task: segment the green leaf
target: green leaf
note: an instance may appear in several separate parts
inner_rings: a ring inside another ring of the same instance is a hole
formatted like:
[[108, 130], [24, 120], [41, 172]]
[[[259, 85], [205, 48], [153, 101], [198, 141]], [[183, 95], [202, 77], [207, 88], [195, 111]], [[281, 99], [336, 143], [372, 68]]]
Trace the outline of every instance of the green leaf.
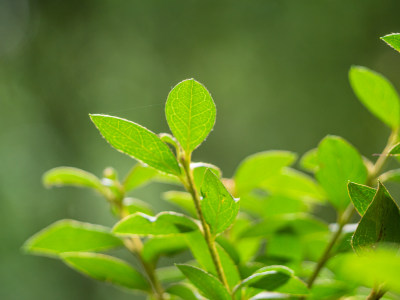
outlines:
[[205, 163], [191, 163], [191, 168], [193, 171], [194, 182], [198, 190], [199, 189], [200, 190], [203, 184], [205, 174], [208, 169], [211, 169], [214, 174], [219, 178], [221, 178], [222, 174], [221, 170], [216, 166], [211, 164]]
[[181, 264], [177, 264], [177, 266], [182, 273], [186, 276], [199, 291], [201, 294], [211, 300], [232, 300], [228, 292], [219, 280], [214, 276], [198, 268], [188, 265]]
[[34, 254], [53, 256], [63, 252], [86, 251], [102, 251], [121, 246], [123, 245], [122, 240], [112, 234], [108, 228], [102, 226], [70, 220], [60, 220], [50, 225], [33, 236], [25, 243], [24, 248], [27, 251]]
[[200, 231], [195, 231], [188, 234], [184, 235], [188, 246], [193, 256], [202, 268], [215, 275], [217, 274], [211, 255], [209, 251], [208, 246], [203, 235]]
[[146, 241], [143, 246], [142, 255], [144, 260], [151, 263], [156, 262], [161, 255], [165, 255], [167, 256], [174, 255], [186, 249], [187, 249], [187, 244], [185, 238], [181, 236], [175, 236], [174, 238], [168, 237], [154, 237]]
[[198, 300], [198, 299], [190, 287], [185, 284], [179, 283], [178, 284], [174, 284], [169, 286], [166, 290], [166, 292], [172, 295], [178, 296], [179, 297], [183, 300]]
[[378, 283], [385, 283], [385, 287], [390, 290], [395, 292], [400, 293], [400, 284], [399, 286], [400, 278], [400, 258], [397, 250], [383, 248], [376, 251], [363, 252], [359, 255], [351, 253], [342, 256], [338, 262], [338, 269], [337, 273], [341, 275], [346, 280], [370, 287], [374, 286]]
[[[304, 212], [309, 210], [309, 206], [303, 200], [285, 196], [281, 195], [272, 195], [263, 199], [263, 208], [260, 212], [263, 217], [271, 217], [284, 214], [297, 213]], [[244, 198], [241, 198], [241, 206], [243, 206]]]
[[400, 52], [400, 34], [398, 33], [391, 33], [393, 34], [389, 34], [382, 37], [380, 38], [383, 40], [394, 49]]
[[318, 169], [318, 151], [317, 147], [306, 152], [301, 158], [299, 163], [301, 168], [306, 171], [308, 171], [312, 173], [315, 173]]
[[382, 182], [395, 182], [400, 183], [400, 169], [393, 169], [395, 170], [391, 170], [384, 173], [380, 176], [379, 175], [379, 180]]
[[201, 84], [193, 79], [189, 79], [181, 82], [174, 87], [168, 96], [166, 104], [166, 116], [168, 124], [174, 136], [179, 142], [185, 153], [189, 154], [203, 142], [214, 126], [216, 115], [216, 110], [214, 102], [206, 88]]
[[111, 283], [125, 288], [145, 291], [147, 292], [151, 290], [149, 283], [143, 276], [143, 275], [131, 267], [130, 265], [123, 261], [114, 257], [101, 254], [78, 252], [72, 252], [70, 253], [65, 253], [61, 256], [64, 262], [72, 268], [84, 274], [97, 280]]
[[210, 225], [211, 231], [215, 234], [221, 233], [233, 223], [239, 210], [239, 200], [233, 198], [222, 183], [213, 172], [209, 168], [206, 172], [201, 190], [202, 197], [201, 206], [206, 222]]
[[279, 173], [282, 169], [282, 168], [290, 165], [296, 160], [296, 154], [286, 151], [266, 151], [264, 152], [256, 153], [244, 159], [240, 164], [234, 176], [237, 192], [241, 195], [251, 191], [253, 189], [260, 186], [264, 181], [270, 177]]
[[257, 272], [243, 280], [240, 284], [235, 287], [234, 292], [245, 286], [261, 289], [268, 291], [272, 291], [291, 295], [302, 296], [307, 295], [309, 291], [306, 286], [299, 278], [295, 276], [293, 270], [290, 269], [284, 266], [270, 266], [259, 269]]
[[290, 168], [284, 167], [281, 172], [265, 180], [262, 184], [262, 188], [267, 190], [272, 194], [279, 195], [301, 200], [307, 202], [319, 202], [323, 201], [326, 197], [323, 190], [317, 183], [317, 182], [307, 175], [299, 171]]
[[217, 244], [217, 251], [220, 258], [221, 264], [225, 275], [229, 286], [232, 288], [237, 284], [239, 283], [240, 279], [240, 277], [238, 269], [233, 260], [225, 250], [221, 246]]
[[399, 208], [381, 182], [379, 182], [378, 189], [371, 203], [368, 207], [361, 219], [361, 220], [353, 236], [352, 245], [355, 251], [359, 253], [364, 250], [367, 250], [373, 248], [382, 243], [389, 243], [400, 244], [400, 213]]
[[126, 193], [132, 190], [145, 185], [151, 181], [157, 174], [156, 170], [150, 167], [140, 164], [142, 163], [137, 163], [129, 172], [125, 178], [123, 184]]
[[317, 179], [326, 192], [329, 201], [340, 211], [344, 211], [350, 200], [348, 195], [347, 186], [348, 181], [364, 184], [366, 182], [367, 176], [367, 170], [364, 164], [361, 156], [354, 147], [342, 138], [335, 136], [326, 136], [320, 143], [318, 149], [318, 154], [319, 168], [316, 174]]
[[120, 118], [104, 115], [95, 115], [90, 115], [91, 119], [105, 139], [117, 150], [130, 156], [156, 169], [169, 174], [178, 175], [180, 174], [180, 168], [174, 155], [170, 149], [156, 134], [141, 126], [130, 121]]
[[189, 214], [194, 217], [198, 215], [197, 214], [193, 201], [192, 197], [190, 193], [178, 191], [170, 191], [163, 193], [163, 198], [167, 201], [176, 205], [185, 211], [189, 213]]
[[392, 147], [389, 152], [390, 155], [400, 155], [400, 143], [398, 143]]
[[349, 182], [348, 185], [348, 191], [351, 201], [352, 201], [355, 208], [360, 215], [363, 216], [368, 207], [372, 201], [376, 193], [376, 189], [363, 185], [351, 182]]
[[46, 187], [50, 187], [57, 186], [55, 187], [65, 186], [69, 186], [86, 187], [95, 189], [103, 193], [105, 192], [105, 188], [102, 184], [100, 179], [96, 176], [91, 173], [85, 171], [77, 168], [69, 167], [58, 167], [50, 170], [46, 172], [43, 176], [43, 183]]
[[399, 124], [400, 111], [399, 106], [399, 98], [397, 92], [389, 81], [382, 75], [364, 67], [354, 66], [350, 70], [349, 77], [352, 88], [359, 99], [370, 111], [372, 113], [391, 128], [397, 128]]
[[149, 215], [154, 215], [153, 209], [151, 207], [148, 203], [138, 199], [129, 197], [127, 197], [123, 199], [123, 206], [129, 214], [133, 214], [138, 212], [143, 213]]
[[115, 234], [122, 235], [157, 236], [174, 235], [178, 234], [190, 232], [198, 229], [198, 227], [194, 221], [187, 216], [174, 212], [163, 212], [153, 217], [142, 213], [136, 213], [125, 218], [120, 221], [114, 226], [113, 231]]

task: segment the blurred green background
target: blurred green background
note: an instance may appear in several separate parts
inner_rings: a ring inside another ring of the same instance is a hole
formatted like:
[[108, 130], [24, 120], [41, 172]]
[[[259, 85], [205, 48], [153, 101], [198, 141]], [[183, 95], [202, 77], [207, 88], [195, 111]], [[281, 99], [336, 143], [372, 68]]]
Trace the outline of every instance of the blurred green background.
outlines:
[[[368, 113], [356, 99], [348, 85], [347, 72], [351, 64], [364, 65], [384, 74], [400, 88], [400, 56], [378, 39], [382, 35], [400, 30], [400, 0], [356, 0], [348, 1], [326, 0], [183, 1], [55, 0], [44, 1], [0, 0], [0, 221], [0, 299], [136, 299], [131, 295], [83, 277], [55, 260], [24, 255], [20, 247], [29, 236], [58, 219], [69, 218], [109, 225], [114, 222], [105, 203], [90, 191], [71, 189], [45, 189], [41, 183], [41, 175], [50, 168], [63, 165], [80, 167], [100, 175], [104, 166], [115, 166], [123, 176], [134, 163], [132, 159], [117, 152], [107, 145], [89, 120], [88, 113], [104, 113], [127, 118], [143, 125], [156, 132], [169, 131], [164, 116], [164, 105], [168, 92], [179, 81], [192, 76], [206, 85], [213, 95], [218, 111], [215, 129], [193, 158], [220, 165], [226, 176], [231, 176], [239, 162], [249, 154], [268, 149], [287, 149], [301, 154], [314, 147], [327, 134], [339, 134], [359, 148], [369, 158], [382, 149], [389, 131]], [[167, 207], [158, 194], [164, 187], [156, 185], [142, 189], [135, 195], [154, 204], [158, 210]]]

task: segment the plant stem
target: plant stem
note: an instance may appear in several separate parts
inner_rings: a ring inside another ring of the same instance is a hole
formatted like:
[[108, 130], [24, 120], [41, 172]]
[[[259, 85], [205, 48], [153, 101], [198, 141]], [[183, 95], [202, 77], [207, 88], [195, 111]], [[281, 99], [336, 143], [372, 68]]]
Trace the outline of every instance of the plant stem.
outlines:
[[382, 298], [386, 292], [386, 290], [381, 286], [375, 285], [371, 292], [366, 299], [367, 300], [378, 300]]
[[[329, 243], [325, 249], [314, 270], [307, 283], [307, 285], [310, 289], [312, 287], [314, 282], [322, 269], [331, 256], [331, 252], [335, 244], [341, 235], [342, 232], [345, 225], [349, 222], [354, 211], [353, 203], [350, 203], [344, 212], [339, 218], [338, 223], [339, 227], [332, 237]], [[387, 143], [382, 153], [369, 172], [367, 181], [367, 185], [372, 185], [377, 178], [387, 160], [389, 151], [398, 140], [398, 130], [396, 129], [392, 131]], [[379, 299], [384, 295], [374, 294], [374, 297], [379, 296], [379, 298], [368, 298], [369, 300], [374, 299]], [[373, 289], [370, 296], [371, 296], [374, 291]]]
[[229, 292], [230, 292], [230, 288], [225, 275], [219, 256], [217, 250], [215, 242], [215, 237], [212, 235], [209, 227], [205, 220], [201, 207], [199, 194], [195, 185], [192, 171], [190, 167], [190, 156], [185, 159], [182, 159], [182, 163], [185, 172], [186, 180], [181, 180], [187, 190], [191, 195], [193, 199], [197, 214], [201, 222], [203, 233], [205, 239], [215, 267], [219, 278]]

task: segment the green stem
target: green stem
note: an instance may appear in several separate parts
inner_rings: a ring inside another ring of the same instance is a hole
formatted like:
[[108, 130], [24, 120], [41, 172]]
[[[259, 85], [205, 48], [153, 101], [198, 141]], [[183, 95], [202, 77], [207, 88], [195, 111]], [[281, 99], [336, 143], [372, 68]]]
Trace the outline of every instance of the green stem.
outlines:
[[184, 169], [186, 178], [182, 182], [187, 190], [192, 196], [197, 213], [198, 217], [201, 222], [203, 234], [207, 244], [210, 253], [220, 281], [222, 282], [228, 291], [231, 291], [225, 275], [219, 256], [217, 250], [215, 242], [215, 237], [212, 235], [209, 227], [205, 220], [201, 207], [200, 201], [200, 197], [196, 187], [194, 183], [193, 175], [192, 171], [190, 167], [190, 156], [185, 159], [181, 159]]
[[[339, 218], [338, 225], [339, 225], [338, 229], [334, 234], [331, 239], [329, 243], [325, 249], [314, 270], [307, 283], [307, 287], [311, 288], [313, 285], [320, 272], [330, 258], [331, 256], [331, 252], [335, 244], [341, 235], [344, 227], [350, 220], [354, 210], [352, 203], [350, 203], [343, 214]], [[369, 172], [367, 181], [367, 185], [371, 185], [375, 182], [387, 160], [389, 152], [398, 139], [398, 130], [396, 129], [392, 131], [392, 132], [384, 149], [378, 159], [375, 163], [372, 168]], [[367, 298], [370, 299], [381, 299], [379, 298]]]
[[367, 300], [378, 300], [382, 298], [386, 292], [386, 290], [381, 286], [375, 286], [372, 290], [371, 292], [366, 299]]

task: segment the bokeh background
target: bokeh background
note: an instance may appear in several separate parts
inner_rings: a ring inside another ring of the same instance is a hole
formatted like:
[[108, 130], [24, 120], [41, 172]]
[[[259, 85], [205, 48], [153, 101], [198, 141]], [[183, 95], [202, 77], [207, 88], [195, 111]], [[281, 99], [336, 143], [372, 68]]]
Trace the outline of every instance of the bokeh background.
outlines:
[[[24, 255], [21, 250], [24, 241], [35, 232], [61, 218], [69, 218], [108, 225], [114, 222], [105, 203], [90, 191], [69, 188], [46, 190], [41, 183], [41, 175], [50, 168], [62, 165], [79, 167], [100, 175], [105, 166], [115, 166], [123, 177], [133, 164], [133, 160], [110, 148], [89, 121], [88, 113], [104, 113], [127, 118], [158, 132], [169, 131], [164, 116], [164, 105], [168, 92], [178, 81], [193, 77], [206, 85], [213, 95], [218, 111], [215, 129], [204, 144], [194, 154], [195, 159], [214, 163], [223, 169], [225, 176], [231, 176], [239, 162], [249, 154], [268, 149], [287, 149], [301, 154], [314, 147], [327, 134], [341, 135], [358, 147], [365, 156], [372, 158], [385, 144], [388, 130], [357, 101], [348, 84], [347, 71], [352, 64], [364, 65], [385, 74], [400, 89], [400, 56], [378, 39], [381, 35], [400, 31], [400, 0], [307, 0], [197, 1], [193, 0], [147, 1], [93, 0], [48, 1], [0, 0], [0, 290], [0, 299], [10, 300], [35, 299], [134, 299], [131, 295], [83, 277], [55, 260]], [[137, 191], [136, 195], [161, 210], [167, 206], [159, 197], [163, 187], [157, 185]]]

